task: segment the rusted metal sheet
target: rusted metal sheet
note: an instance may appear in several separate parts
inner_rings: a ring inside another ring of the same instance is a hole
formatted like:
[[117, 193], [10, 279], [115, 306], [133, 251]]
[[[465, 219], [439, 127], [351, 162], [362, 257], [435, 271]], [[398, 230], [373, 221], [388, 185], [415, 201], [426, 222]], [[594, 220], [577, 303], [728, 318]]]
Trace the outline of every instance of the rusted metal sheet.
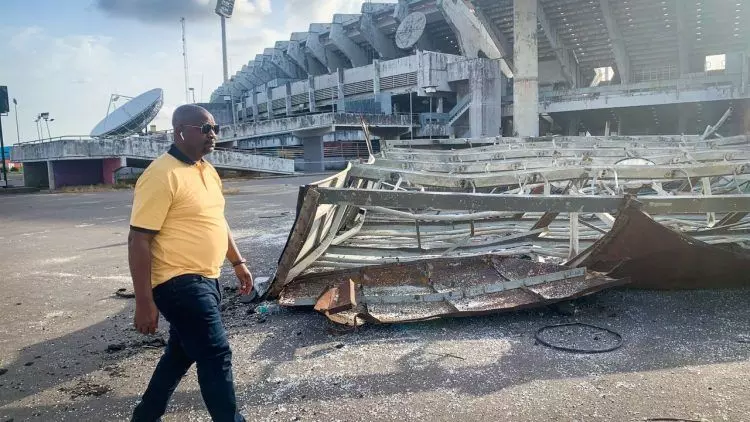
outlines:
[[629, 206], [621, 211], [611, 230], [592, 246], [570, 261], [567, 265], [584, 267], [607, 274], [612, 277], [626, 277], [632, 280], [631, 287], [658, 289], [687, 289], [740, 287], [750, 285], [750, 253], [742, 248], [729, 246], [714, 246], [668, 228], [658, 223], [635, 207]]
[[449, 316], [474, 315], [543, 305], [586, 295], [610, 287], [625, 284], [628, 280], [610, 278], [578, 268], [571, 268], [559, 265], [534, 262], [530, 260], [491, 255], [425, 260], [402, 264], [374, 266], [353, 270], [329, 272], [301, 277], [288, 284], [281, 292], [280, 303], [286, 306], [308, 306], [314, 304], [316, 309], [335, 321], [349, 325], [358, 325], [364, 322], [388, 323], [421, 320]]

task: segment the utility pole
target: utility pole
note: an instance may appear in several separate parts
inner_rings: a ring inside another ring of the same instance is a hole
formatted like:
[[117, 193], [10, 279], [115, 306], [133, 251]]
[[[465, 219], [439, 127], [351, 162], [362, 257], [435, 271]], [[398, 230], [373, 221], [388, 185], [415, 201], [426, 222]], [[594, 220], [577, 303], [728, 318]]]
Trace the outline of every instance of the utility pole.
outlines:
[[184, 63], [185, 93], [186, 103], [190, 103], [189, 92], [189, 80], [188, 61], [186, 41], [186, 36], [185, 19], [183, 16], [181, 19], [182, 35], [183, 53]]

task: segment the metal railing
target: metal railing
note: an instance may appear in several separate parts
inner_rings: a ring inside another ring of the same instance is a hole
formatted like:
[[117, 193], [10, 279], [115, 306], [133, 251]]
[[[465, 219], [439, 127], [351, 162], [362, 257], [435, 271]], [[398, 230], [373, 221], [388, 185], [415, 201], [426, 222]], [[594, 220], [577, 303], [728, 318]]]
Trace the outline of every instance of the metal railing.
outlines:
[[702, 74], [693, 74], [677, 79], [663, 79], [627, 84], [618, 84], [594, 87], [546, 91], [540, 92], [540, 103], [547, 103], [565, 101], [581, 100], [596, 96], [619, 95], [634, 95], [671, 90], [682, 91], [711, 88], [740, 88], [743, 75], [739, 73], [730, 73], [718, 74], [704, 73]]

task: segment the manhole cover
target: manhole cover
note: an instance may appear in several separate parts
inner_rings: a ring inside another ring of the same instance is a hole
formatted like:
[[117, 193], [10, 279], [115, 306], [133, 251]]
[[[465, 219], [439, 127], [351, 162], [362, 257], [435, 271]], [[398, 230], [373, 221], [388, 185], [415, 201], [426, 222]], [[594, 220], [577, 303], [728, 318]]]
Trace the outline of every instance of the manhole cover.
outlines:
[[577, 353], [601, 353], [613, 351], [622, 346], [622, 337], [617, 333], [608, 329], [588, 324], [580, 323], [568, 323], [564, 324], [552, 325], [543, 327], [536, 332], [535, 337], [538, 342], [548, 347], [559, 350]]

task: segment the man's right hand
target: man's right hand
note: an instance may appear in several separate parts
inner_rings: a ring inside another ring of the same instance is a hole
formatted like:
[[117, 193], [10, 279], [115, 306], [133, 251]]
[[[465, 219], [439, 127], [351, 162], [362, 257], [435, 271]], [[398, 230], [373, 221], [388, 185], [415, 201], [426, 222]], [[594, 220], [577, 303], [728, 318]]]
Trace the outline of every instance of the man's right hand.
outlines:
[[136, 301], [136, 307], [134, 320], [134, 324], [137, 331], [143, 334], [154, 334], [158, 327], [159, 312], [153, 300], [141, 302]]

